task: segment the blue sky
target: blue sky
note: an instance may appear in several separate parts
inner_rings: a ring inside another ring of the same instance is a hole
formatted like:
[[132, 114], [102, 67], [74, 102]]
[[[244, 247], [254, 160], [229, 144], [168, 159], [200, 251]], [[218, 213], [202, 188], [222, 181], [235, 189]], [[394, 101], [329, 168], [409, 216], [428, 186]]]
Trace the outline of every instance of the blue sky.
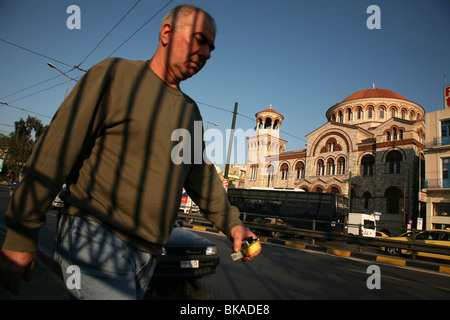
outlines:
[[[197, 75], [182, 84], [182, 90], [199, 103], [205, 126], [209, 122], [218, 123], [217, 129], [224, 130], [231, 126], [234, 103], [238, 103], [237, 127], [246, 130], [255, 126], [254, 114], [270, 106], [284, 116], [281, 137], [288, 141], [286, 151], [305, 148], [307, 134], [326, 123], [325, 112], [334, 104], [340, 102], [354, 92], [373, 87], [390, 89], [421, 105], [428, 112], [443, 109], [443, 97], [444, 73], [450, 79], [450, 0], [369, 0], [193, 0], [189, 2], [205, 9], [215, 17], [218, 27], [216, 49], [206, 67]], [[48, 124], [62, 101], [68, 79], [46, 64], [51, 61], [58, 69], [66, 72], [83, 61], [80, 68], [87, 69], [111, 55], [134, 60], [147, 60], [152, 56], [157, 44], [160, 21], [169, 9], [186, 1], [174, 0], [142, 0], [94, 51], [90, 53], [134, 4], [138, 0], [0, 0], [0, 40], [0, 92], [0, 102], [9, 104], [0, 106], [0, 132], [6, 134], [12, 130], [13, 122], [30, 114]], [[65, 22], [71, 15], [65, 12], [70, 5], [78, 5], [81, 10], [81, 29], [68, 30]], [[381, 29], [367, 29], [366, 21], [372, 15], [365, 12], [370, 5], [377, 5], [381, 11]], [[82, 71], [74, 70], [68, 74], [73, 78], [81, 77]], [[166, 8], [147, 23], [147, 21], [167, 4]], [[141, 27], [138, 32], [121, 46], [120, 45]], [[9, 43], [37, 52], [35, 54]], [[68, 90], [75, 84], [72, 79]]]

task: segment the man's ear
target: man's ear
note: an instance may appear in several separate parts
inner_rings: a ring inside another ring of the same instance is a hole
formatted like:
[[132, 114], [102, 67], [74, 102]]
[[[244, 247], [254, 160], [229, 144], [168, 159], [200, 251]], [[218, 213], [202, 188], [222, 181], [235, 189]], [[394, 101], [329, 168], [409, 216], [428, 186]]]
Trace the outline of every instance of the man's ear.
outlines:
[[167, 23], [162, 26], [160, 34], [161, 43], [165, 46], [169, 44], [171, 36], [173, 32], [173, 28], [172, 24], [168, 23]]

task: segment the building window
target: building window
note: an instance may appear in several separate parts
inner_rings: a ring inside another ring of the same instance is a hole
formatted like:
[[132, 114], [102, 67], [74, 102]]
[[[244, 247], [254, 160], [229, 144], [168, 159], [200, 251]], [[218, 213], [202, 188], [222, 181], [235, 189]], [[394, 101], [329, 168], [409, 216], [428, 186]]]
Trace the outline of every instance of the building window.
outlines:
[[446, 120], [441, 122], [441, 144], [443, 145], [450, 144], [450, 120]]
[[374, 108], [370, 107], [368, 109], [368, 118], [371, 119], [372, 119], [373, 115], [373, 109]]
[[391, 110], [391, 116], [392, 118], [396, 117], [396, 110], [397, 109], [393, 108]]
[[330, 159], [332, 158], [328, 159], [327, 164], [327, 175], [334, 175], [335, 173], [335, 166], [334, 159]]
[[367, 192], [367, 191], [363, 193], [364, 205], [364, 209], [369, 209], [371, 196], [370, 192]]
[[375, 160], [373, 156], [371, 155], [364, 155], [361, 161], [361, 174], [364, 176], [372, 176], [374, 172], [374, 168]]
[[281, 180], [288, 180], [288, 166], [285, 162], [284, 165], [283, 163], [281, 167], [281, 171], [282, 177], [281, 175]]
[[384, 108], [380, 108], [379, 113], [379, 117], [380, 119], [384, 119], [384, 115], [385, 109]]
[[302, 162], [298, 162], [295, 167], [296, 173], [296, 179], [304, 179], [305, 177], [305, 170], [304, 163]]
[[392, 186], [387, 189], [386, 189], [384, 197], [386, 198], [386, 213], [391, 214], [396, 214], [400, 213], [400, 208], [399, 203], [402, 198], [402, 194], [401, 190], [397, 187]]
[[389, 152], [387, 156], [386, 161], [388, 165], [388, 173], [391, 174], [400, 173], [400, 167], [402, 159], [402, 156], [400, 152], [395, 150], [390, 152]]
[[329, 142], [328, 145], [328, 152], [334, 152], [335, 150], [335, 142]]
[[342, 175], [345, 174], [345, 159], [344, 157], [340, 157], [338, 160], [338, 175]]
[[353, 114], [350, 108], [348, 109], [347, 110], [347, 119], [348, 121], [352, 121], [353, 119]]
[[268, 178], [267, 183], [268, 181], [267, 187], [271, 186], [270, 185], [270, 183], [273, 179], [274, 172], [275, 170], [273, 165], [271, 164], [270, 164], [266, 167], [266, 171]]
[[434, 211], [433, 215], [436, 216], [443, 216], [447, 217], [450, 216], [450, 203], [433, 203]]
[[257, 180], [257, 176], [258, 166], [256, 165], [251, 165], [251, 175], [250, 179], [253, 180]]
[[450, 186], [449, 172], [450, 164], [450, 158], [442, 158], [442, 187], [445, 188], [449, 188]]
[[362, 112], [362, 108], [360, 107], [358, 107], [357, 110], [357, 119], [360, 120], [361, 120], [363, 116]]
[[324, 161], [321, 159], [319, 159], [318, 162], [317, 171], [317, 175], [319, 176], [323, 176], [325, 172], [325, 168]]

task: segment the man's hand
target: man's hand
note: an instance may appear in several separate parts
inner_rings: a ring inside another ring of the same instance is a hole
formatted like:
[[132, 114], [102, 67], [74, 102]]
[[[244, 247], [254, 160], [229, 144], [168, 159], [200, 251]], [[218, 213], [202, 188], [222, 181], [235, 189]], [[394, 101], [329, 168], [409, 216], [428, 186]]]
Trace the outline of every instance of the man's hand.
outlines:
[[13, 251], [2, 248], [0, 252], [0, 285], [5, 288], [10, 290], [14, 294], [18, 294], [20, 285], [22, 279], [28, 282], [31, 280], [31, 277], [37, 262], [37, 253], [33, 252], [21, 252]]
[[[233, 240], [233, 248], [234, 252], [238, 252], [241, 250], [242, 242], [246, 239], [250, 237], [257, 238], [256, 235], [244, 226], [242, 225], [238, 225], [240, 226], [236, 226], [231, 229], [230, 235]], [[240, 261], [246, 261], [254, 259], [260, 252], [261, 250], [260, 248], [259, 250], [252, 254], [252, 255], [239, 260]]]

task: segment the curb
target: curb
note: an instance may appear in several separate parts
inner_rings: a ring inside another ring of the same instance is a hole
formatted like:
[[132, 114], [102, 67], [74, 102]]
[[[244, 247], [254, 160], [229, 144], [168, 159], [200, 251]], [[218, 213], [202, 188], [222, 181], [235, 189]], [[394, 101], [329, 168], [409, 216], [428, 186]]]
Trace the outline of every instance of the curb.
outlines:
[[450, 274], [450, 266], [438, 265], [417, 261], [410, 261], [405, 259], [393, 257], [382, 256], [367, 253], [355, 252], [323, 247], [318, 247], [310, 245], [288, 241], [276, 239], [271, 238], [259, 237], [260, 241], [268, 243], [273, 243], [278, 245], [282, 245], [301, 249], [306, 250], [316, 251], [339, 256], [350, 257], [383, 263], [401, 266], [405, 266], [419, 268], [442, 273]]
[[[373, 254], [350, 251], [336, 249], [323, 247], [319, 247], [296, 242], [264, 237], [258, 237], [261, 242], [269, 243], [296, 248], [300, 249], [326, 253], [329, 254], [347, 257], [351, 257], [371, 261], [394, 265], [401, 266], [405, 266], [423, 269], [448, 274], [450, 274], [450, 266], [432, 264], [425, 262], [417, 261], [410, 261], [405, 259], [393, 257], [375, 255]], [[212, 227], [202, 227], [194, 225], [184, 224], [182, 228], [205, 231], [223, 234], [222, 232]]]

